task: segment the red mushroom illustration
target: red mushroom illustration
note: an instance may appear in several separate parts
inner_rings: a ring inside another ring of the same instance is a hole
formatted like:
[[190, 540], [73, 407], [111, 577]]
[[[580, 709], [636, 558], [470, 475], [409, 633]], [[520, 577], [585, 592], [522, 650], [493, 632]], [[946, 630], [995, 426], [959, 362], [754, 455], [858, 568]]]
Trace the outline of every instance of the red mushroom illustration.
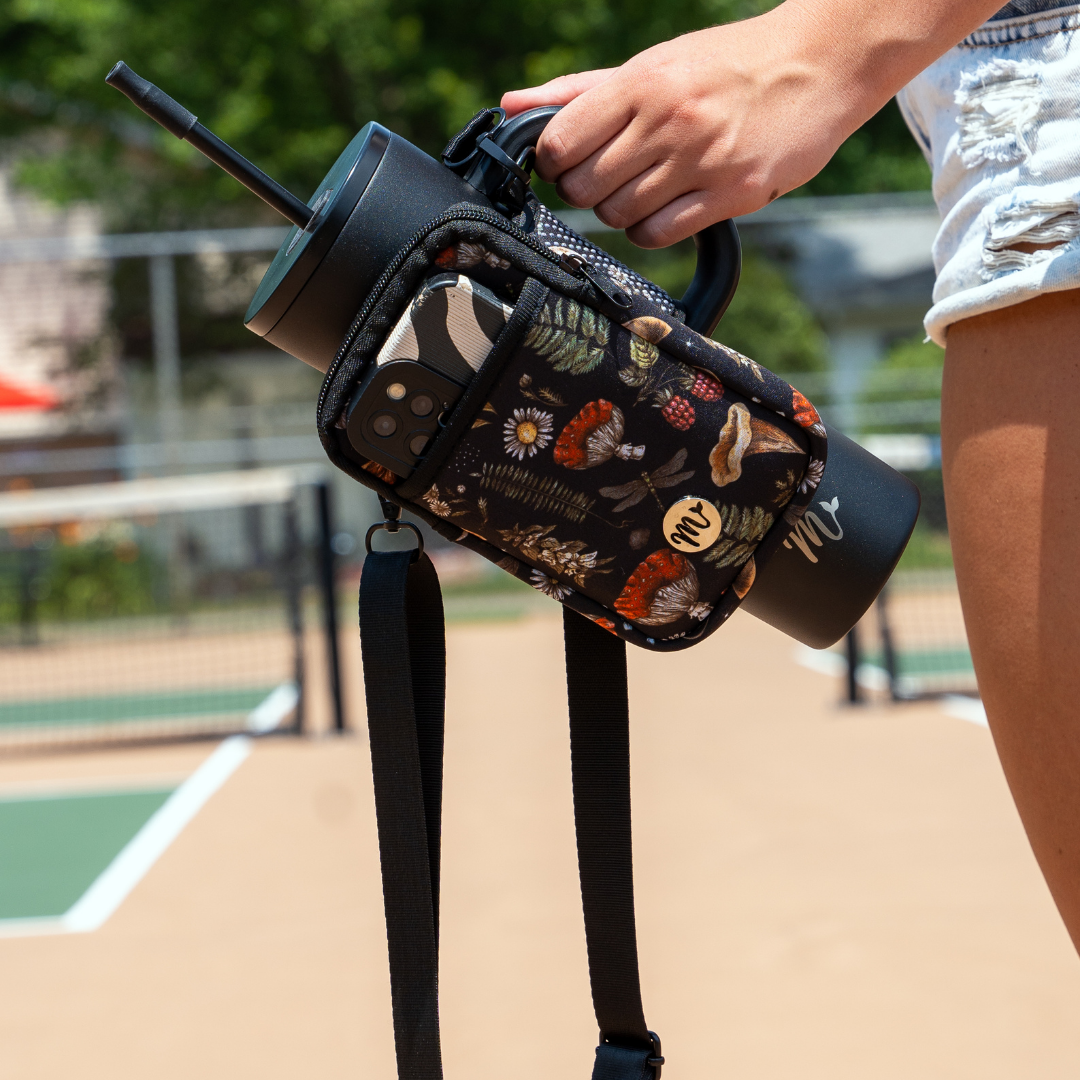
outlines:
[[554, 447], [554, 461], [570, 469], [584, 469], [603, 464], [614, 456], [629, 461], [642, 459], [646, 447], [621, 442], [624, 431], [624, 415], [618, 407], [602, 398], [584, 406], [562, 431]]
[[744, 403], [738, 402], [729, 407], [726, 421], [720, 432], [717, 444], [710, 453], [709, 462], [712, 468], [711, 476], [715, 485], [721, 487], [738, 480], [742, 473], [742, 462], [745, 455], [770, 452], [805, 454], [804, 449], [779, 427], [753, 416]]
[[712, 610], [710, 605], [698, 601], [699, 581], [693, 564], [683, 555], [669, 549], [662, 549], [651, 554], [634, 570], [613, 606], [626, 619], [645, 626], [656, 626], [674, 622], [685, 614], [703, 621]]
[[816, 434], [824, 434], [824, 429], [817, 411], [810, 401], [797, 389], [793, 389], [793, 404], [794, 410], [793, 419], [802, 427], [812, 430]]

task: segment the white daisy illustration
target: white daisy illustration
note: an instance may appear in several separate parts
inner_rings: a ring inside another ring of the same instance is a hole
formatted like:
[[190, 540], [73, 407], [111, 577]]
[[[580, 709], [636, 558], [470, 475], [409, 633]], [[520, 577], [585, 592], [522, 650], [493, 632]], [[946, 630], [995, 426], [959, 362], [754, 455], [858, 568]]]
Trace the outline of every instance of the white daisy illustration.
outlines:
[[534, 568], [531, 573], [529, 583], [535, 588], [547, 595], [557, 600], [561, 600], [572, 593], [571, 589]]
[[515, 409], [512, 417], [504, 423], [504, 440], [506, 452], [522, 461], [526, 455], [533, 456], [551, 441], [553, 426], [553, 415], [533, 407], [525, 409]]
[[433, 484], [431, 488], [420, 496], [420, 500], [427, 508], [432, 513], [441, 517], [450, 517], [452, 512], [450, 505], [442, 499], [437, 485]]
[[823, 478], [825, 463], [818, 459], [812, 459], [807, 468], [802, 480], [799, 485], [800, 492], [804, 492], [816, 489]]

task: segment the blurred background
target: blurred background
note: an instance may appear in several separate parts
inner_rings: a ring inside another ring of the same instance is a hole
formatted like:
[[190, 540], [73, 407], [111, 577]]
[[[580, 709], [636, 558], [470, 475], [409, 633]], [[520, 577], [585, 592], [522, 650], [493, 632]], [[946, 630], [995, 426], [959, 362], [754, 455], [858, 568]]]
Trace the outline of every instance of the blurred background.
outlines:
[[[770, 8], [753, 0], [490, 0], [466, 6], [428, 0], [10, 0], [0, 6], [0, 940], [9, 977], [0, 995], [0, 1028], [13, 1077], [278, 1075], [392, 1070], [381, 897], [363, 733], [355, 604], [366, 529], [381, 516], [374, 496], [328, 466], [313, 428], [321, 375], [244, 330], [243, 313], [286, 229], [258, 200], [103, 83], [121, 58], [305, 201], [355, 131], [375, 119], [437, 156], [451, 134], [505, 90], [588, 68], [614, 65], [661, 39]], [[631, 656], [640, 927], [650, 1015], [678, 1074], [751, 1077], [1075, 1076], [1076, 962], [1026, 845], [986, 734], [956, 593], [940, 469], [941, 349], [923, 342], [937, 220], [927, 166], [892, 102], [851, 137], [814, 181], [738, 223], [744, 247], [743, 283], [715, 335], [798, 386], [832, 423], [919, 484], [923, 516], [890, 585], [845, 644], [814, 653], [741, 613], [726, 631], [686, 654]], [[561, 1036], [555, 1054], [586, 1076], [593, 1045], [570, 824], [558, 605], [429, 533], [450, 623], [444, 1015], [448, 1075], [501, 1076], [523, 1018]], [[693, 243], [645, 253], [537, 183], [538, 194], [568, 222], [676, 296], [690, 282]], [[549, 1055], [536, 1054], [521, 1072], [547, 1076]]]
[[[212, 614], [220, 630], [229, 608], [270, 604], [276, 587], [281, 625], [289, 621], [281, 555], [293, 542], [302, 557], [290, 558], [301, 621], [320, 618], [313, 608], [321, 558], [333, 558], [338, 581], [353, 582], [376, 500], [343, 477], [311, 472], [325, 462], [312, 427], [320, 375], [245, 331], [241, 316], [284, 231], [274, 213], [189, 147], [158, 128], [103, 82], [103, 74], [121, 57], [196, 113], [204, 123], [304, 199], [360, 125], [376, 119], [434, 154], [473, 113], [508, 89], [576, 70], [613, 65], [651, 44], [704, 25], [753, 15], [772, 5], [743, 0], [675, 0], [662, 6], [630, 0], [490, 0], [463, 18], [452, 5], [382, 0], [215, 4], [186, 0], [168, 6], [124, 0], [71, 4], [5, 4], [0, 24], [0, 475], [9, 491], [298, 466], [294, 541], [285, 541], [270, 509], [249, 502], [211, 515], [196, 505], [134, 520], [102, 505], [80, 525], [41, 517], [0, 533], [0, 640], [26, 644], [95, 619]], [[828, 420], [914, 479], [923, 492], [923, 516], [891, 590], [853, 642], [851, 696], [885, 690], [894, 698], [974, 689], [952, 577], [940, 472], [939, 411], [942, 350], [923, 342], [921, 323], [934, 281], [929, 249], [937, 225], [926, 164], [892, 102], [850, 138], [813, 182], [739, 223], [746, 255], [741, 287], [716, 336], [787, 378], [815, 402]], [[661, 252], [641, 252], [586, 212], [568, 210], [545, 184], [538, 193], [571, 224], [678, 296], [690, 279], [694, 258], [690, 241]], [[532, 600], [502, 574], [445, 551], [443, 577], [464, 614], [527, 611]], [[318, 497], [304, 493], [322, 480], [330, 485], [330, 533], [319, 539]]]

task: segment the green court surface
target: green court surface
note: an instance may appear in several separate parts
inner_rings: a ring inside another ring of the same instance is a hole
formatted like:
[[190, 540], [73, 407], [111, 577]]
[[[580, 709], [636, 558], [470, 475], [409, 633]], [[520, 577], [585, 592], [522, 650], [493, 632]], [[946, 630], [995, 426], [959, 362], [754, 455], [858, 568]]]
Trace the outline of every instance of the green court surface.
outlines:
[[897, 662], [898, 676], [920, 676], [959, 673], [970, 673], [974, 670], [970, 653], [966, 647], [957, 648], [921, 651], [902, 651], [897, 654]]
[[0, 919], [48, 918], [61, 916], [68, 911], [172, 793], [170, 789], [0, 799]]
[[211, 716], [246, 715], [264, 701], [272, 691], [272, 687], [233, 689], [189, 690], [34, 700], [0, 703], [0, 728], [36, 725], [80, 725]]
[[[938, 649], [916, 650], [898, 650], [895, 654], [896, 672], [898, 677], [915, 678], [948, 675], [972, 675], [974, 670], [970, 652], [966, 647], [943, 648]], [[875, 650], [864, 654], [863, 662], [884, 669], [884, 660], [881, 651]]]

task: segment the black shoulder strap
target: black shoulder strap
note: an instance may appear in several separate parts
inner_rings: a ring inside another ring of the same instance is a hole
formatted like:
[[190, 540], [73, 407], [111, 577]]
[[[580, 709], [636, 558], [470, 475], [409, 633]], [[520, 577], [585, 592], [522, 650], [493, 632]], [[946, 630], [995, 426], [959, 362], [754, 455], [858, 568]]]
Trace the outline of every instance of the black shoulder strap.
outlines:
[[[435, 570], [426, 555], [406, 551], [369, 554], [363, 568], [360, 593], [360, 626], [389, 952], [395, 1038], [399, 1080], [442, 1080], [438, 1018], [438, 948], [439, 866], [445, 677], [445, 644], [441, 595]], [[629, 735], [624, 642], [569, 609], [564, 617], [576, 830], [592, 994], [601, 1035], [592, 1080], [659, 1080], [662, 1060], [658, 1038], [646, 1028], [640, 996], [633, 900], [629, 770]]]
[[600, 1034], [592, 1080], [660, 1080], [660, 1039], [646, 1028], [641, 998], [637, 952], [633, 884], [630, 778], [629, 718], [625, 642], [571, 609], [564, 607], [564, 632], [571, 742], [573, 794], [579, 869], [593, 1003]]
[[442, 600], [436, 571], [426, 555], [410, 551], [371, 552], [364, 563], [360, 591], [360, 630], [386, 919], [396, 1051], [399, 1080], [442, 1080], [438, 1009], [438, 938], [442, 776], [445, 682], [445, 644]]

